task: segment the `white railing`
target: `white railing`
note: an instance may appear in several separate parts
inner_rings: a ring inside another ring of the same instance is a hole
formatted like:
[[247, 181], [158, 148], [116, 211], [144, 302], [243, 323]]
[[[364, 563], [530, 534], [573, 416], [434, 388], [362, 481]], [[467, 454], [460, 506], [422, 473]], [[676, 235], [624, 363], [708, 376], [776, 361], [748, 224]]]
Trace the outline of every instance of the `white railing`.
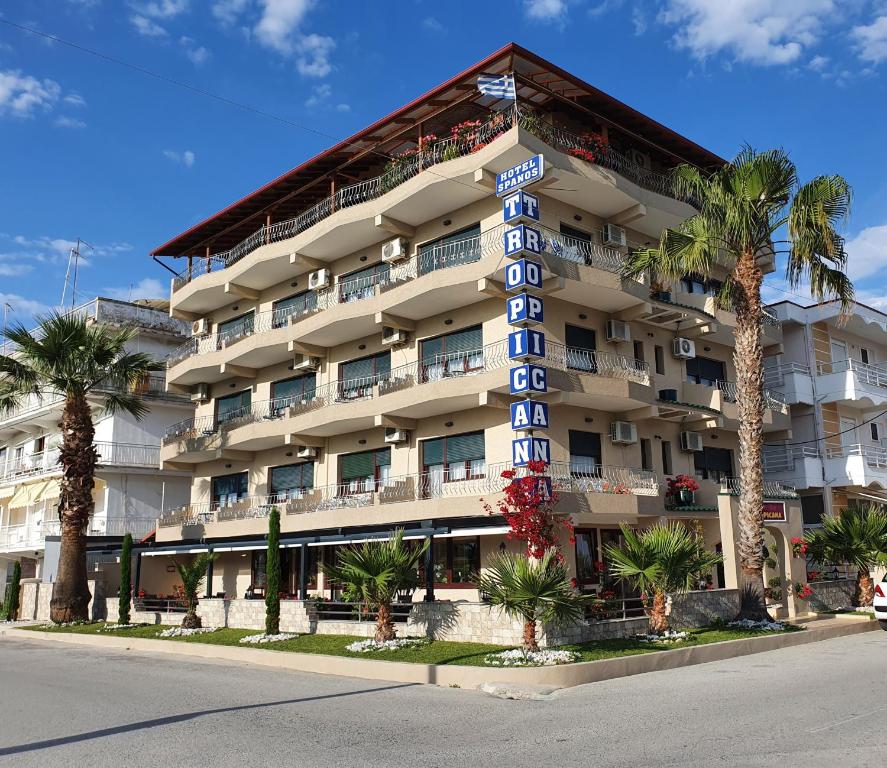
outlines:
[[[114, 442], [96, 441], [94, 445], [98, 456], [98, 465], [107, 465], [159, 468], [160, 456], [160, 445], [131, 444]], [[16, 460], [10, 460], [5, 467], [0, 466], [0, 480], [5, 481], [61, 471], [59, 460], [60, 452], [58, 446], [43, 451], [34, 453]]]
[[[123, 536], [128, 532], [137, 540], [146, 536], [156, 528], [156, 521], [152, 518], [120, 518], [114, 517], [108, 518], [100, 517], [90, 519], [86, 532], [88, 536]], [[57, 519], [43, 520], [40, 533], [42, 538], [49, 536], [58, 536], [61, 532], [61, 524]]]
[[818, 449], [814, 446], [764, 446], [762, 454], [762, 465], [765, 473], [772, 473], [789, 472], [795, 470], [795, 462], [799, 459], [816, 459], [821, 458]]
[[856, 456], [863, 457], [867, 466], [879, 469], [887, 469], [887, 448], [875, 445], [855, 444], [826, 448], [826, 458], [846, 458]]
[[[789, 414], [789, 406], [783, 394], [767, 389], [763, 389], [764, 407], [785, 414]], [[723, 394], [724, 400], [732, 403], [737, 401], [738, 387], [737, 382], [720, 380], [716, 382], [718, 388]]]
[[[794, 485], [770, 480], [764, 480], [763, 485], [764, 497], [772, 499], [789, 498], [797, 498], [797, 493]], [[740, 479], [733, 477], [728, 477], [721, 481], [721, 494], [739, 495], [741, 486]]]
[[817, 374], [822, 375], [851, 371], [860, 382], [868, 385], [887, 388], [887, 369], [875, 365], [864, 363], [850, 359], [828, 363], [821, 362], [817, 364]]
[[38, 547], [42, 546], [44, 535], [39, 524], [20, 524], [22, 525], [5, 526], [0, 529], [0, 550], [7, 549]]
[[771, 387], [778, 387], [783, 385], [787, 375], [801, 375], [808, 376], [812, 373], [809, 366], [803, 364], [792, 362], [784, 362], [769, 366], [765, 365], [764, 370], [764, 385]]

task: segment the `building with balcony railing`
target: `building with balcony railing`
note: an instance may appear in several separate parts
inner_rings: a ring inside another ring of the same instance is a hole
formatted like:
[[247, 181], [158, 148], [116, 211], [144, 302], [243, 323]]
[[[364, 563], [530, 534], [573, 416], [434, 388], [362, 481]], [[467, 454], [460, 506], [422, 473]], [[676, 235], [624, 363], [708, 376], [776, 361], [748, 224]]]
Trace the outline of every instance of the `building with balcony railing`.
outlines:
[[[171, 424], [160, 441], [162, 467], [194, 473], [189, 503], [167, 506], [140, 567], [141, 588], [160, 599], [175, 589], [168, 558], [210, 549], [218, 553], [207, 593], [240, 597], [262, 589], [268, 510], [281, 510], [284, 593], [331, 595], [320, 568], [342, 544], [385, 535], [402, 525], [410, 538], [431, 537], [432, 549], [422, 596], [461, 598], [477, 594], [470, 579], [496, 550], [519, 546], [506, 537], [502, 519], [484, 509], [502, 496], [502, 470], [513, 468], [508, 338], [502, 203], [494, 194], [495, 174], [541, 153], [545, 166], [543, 181], [530, 189], [540, 200], [539, 232], [545, 344], [537, 362], [547, 370], [551, 480], [560, 511], [572, 515], [578, 543], [565, 545], [571, 567], [584, 588], [599, 588], [602, 547], [619, 537], [619, 524], [645, 525], [667, 516], [693, 522], [711, 548], [723, 548], [729, 563], [711, 579], [722, 586], [736, 582], [733, 534], [735, 496], [723, 482], [738, 473], [733, 349], [734, 314], [715, 305], [721, 280], [687, 276], [671, 285], [620, 277], [627, 250], [657, 241], [662, 231], [694, 213], [694, 201], [677, 193], [668, 171], [681, 162], [714, 169], [722, 159], [518, 46], [510, 46], [157, 248], [155, 257], [175, 257], [179, 273], [171, 285], [171, 316], [189, 321], [193, 335], [168, 358], [168, 385], [198, 402], [194, 415]], [[475, 89], [479, 72], [515, 71], [518, 101], [497, 100]], [[779, 392], [767, 388], [765, 430], [776, 441], [789, 436], [789, 405]], [[681, 474], [692, 474], [701, 485], [693, 504], [666, 499], [666, 478]], [[761, 336], [771, 355], [782, 339], [780, 321], [768, 314]], [[783, 491], [772, 503], [793, 510], [795, 493]]]
[[781, 394], [791, 411], [792, 439], [787, 441], [766, 441], [764, 469], [769, 478], [794, 483], [800, 492], [807, 524], [816, 525], [824, 512], [838, 511], [850, 504], [874, 502], [887, 504], [887, 480], [884, 457], [887, 446], [887, 420], [884, 416], [887, 396], [887, 314], [857, 302], [844, 314], [836, 301], [803, 307], [787, 301], [770, 306], [770, 311], [781, 321], [784, 342], [780, 353], [766, 359], [765, 387]]
[[[95, 512], [86, 531], [94, 542], [118, 541], [127, 531], [140, 540], [154, 529], [157, 517], [167, 504], [184, 503], [189, 498], [190, 474], [182, 470], [160, 470], [160, 445], [167, 428], [194, 412], [189, 397], [167, 391], [165, 371], [149, 375], [133, 388], [149, 406], [149, 412], [141, 421], [125, 414], [101, 415], [100, 406], [106, 389], [100, 384], [93, 398], [96, 431], [94, 446], [98, 459], [94, 494]], [[15, 560], [21, 560], [26, 577], [38, 575], [49, 581], [54, 576], [58, 545], [46, 547], [46, 541], [59, 536], [58, 508], [61, 467], [59, 463], [60, 429], [63, 397], [56, 393], [30, 396], [11, 410], [0, 411], [0, 574]], [[144, 352], [162, 360], [179, 345], [190, 328], [183, 321], [170, 317], [166, 301], [124, 302], [99, 297], [70, 311], [95, 323], [116, 327], [132, 327], [138, 332], [129, 344], [130, 350]], [[3, 353], [16, 354], [8, 346]]]

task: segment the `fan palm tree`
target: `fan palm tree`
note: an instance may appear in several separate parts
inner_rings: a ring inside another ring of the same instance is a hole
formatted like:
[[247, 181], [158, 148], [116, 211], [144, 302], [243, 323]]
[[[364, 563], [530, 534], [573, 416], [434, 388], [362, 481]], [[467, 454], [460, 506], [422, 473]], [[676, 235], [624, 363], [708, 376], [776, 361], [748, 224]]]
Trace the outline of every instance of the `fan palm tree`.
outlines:
[[404, 591], [414, 589], [418, 584], [418, 566], [428, 546], [427, 540], [419, 547], [408, 546], [403, 540], [404, 530], [398, 528], [390, 539], [381, 541], [370, 541], [339, 550], [336, 564], [324, 567], [324, 572], [333, 582], [343, 585], [347, 593], [368, 608], [376, 610], [377, 618], [375, 637], [377, 641], [393, 640], [396, 636], [396, 629], [392, 620], [391, 607], [397, 595]]
[[827, 515], [822, 518], [822, 528], [808, 531], [805, 537], [808, 547], [808, 553], [815, 561], [832, 565], [848, 564], [858, 570], [854, 600], [854, 606], [872, 606], [874, 591], [871, 569], [880, 563], [887, 552], [887, 514], [877, 505], [872, 505], [848, 507], [837, 515]]
[[17, 324], [3, 332], [16, 348], [12, 355], [0, 355], [0, 412], [9, 412], [30, 397], [46, 398], [58, 396], [64, 399], [61, 423], [62, 440], [59, 459], [62, 469], [58, 512], [61, 528], [61, 546], [58, 571], [51, 601], [50, 618], [57, 623], [86, 619], [90, 599], [86, 570], [86, 526], [94, 510], [93, 492], [97, 455], [94, 445], [94, 425], [90, 396], [99, 396], [105, 413], [126, 412], [139, 419], [149, 410], [136, 393], [137, 387], [151, 371], [160, 370], [163, 365], [145, 354], [126, 351], [136, 331], [89, 324], [83, 316], [54, 313], [40, 319], [40, 325], [34, 333]]
[[[745, 597], [739, 617], [758, 620], [767, 617], [763, 597], [763, 480], [762, 471], [763, 413], [763, 351], [761, 341], [763, 267], [778, 253], [786, 255], [786, 281], [793, 288], [807, 283], [815, 300], [838, 299], [847, 312], [853, 299], [853, 287], [845, 272], [847, 255], [837, 227], [848, 215], [851, 191], [846, 181], [838, 175], [817, 177], [800, 187], [795, 166], [782, 149], [758, 153], [747, 146], [729, 163], [708, 176], [693, 166], [681, 165], [673, 171], [677, 190], [698, 200], [699, 212], [674, 229], [664, 230], [658, 247], [638, 250], [628, 255], [622, 275], [633, 280], [645, 275], [672, 282], [689, 273], [712, 277], [718, 265], [728, 273], [717, 302], [736, 313], [734, 360], [737, 374], [737, 404], [739, 415], [739, 556]], [[789, 240], [778, 238], [784, 230]]]
[[699, 577], [722, 561], [721, 555], [706, 550], [702, 538], [679, 523], [671, 523], [666, 525], [658, 524], [639, 532], [632, 529], [625, 524], [621, 525], [623, 544], [609, 544], [605, 550], [605, 556], [610, 564], [610, 572], [616, 578], [627, 582], [643, 594], [653, 596], [649, 611], [649, 626], [652, 634], [661, 634], [669, 630], [667, 611], [668, 596], [685, 592], [693, 588]]
[[206, 575], [208, 566], [216, 558], [213, 553], [206, 552], [200, 554], [190, 563], [180, 563], [176, 561], [175, 565], [182, 583], [186, 612], [181, 623], [182, 628], [200, 628], [202, 624], [201, 618], [196, 612], [199, 601], [198, 593]]
[[566, 566], [554, 548], [550, 548], [539, 558], [529, 558], [525, 554], [499, 553], [491, 557], [485, 571], [478, 577], [478, 590], [487, 596], [492, 605], [498, 606], [508, 615], [523, 621], [523, 648], [526, 653], [540, 650], [536, 636], [538, 623], [558, 623], [577, 622], [584, 614], [585, 599], [574, 591], [569, 579]]

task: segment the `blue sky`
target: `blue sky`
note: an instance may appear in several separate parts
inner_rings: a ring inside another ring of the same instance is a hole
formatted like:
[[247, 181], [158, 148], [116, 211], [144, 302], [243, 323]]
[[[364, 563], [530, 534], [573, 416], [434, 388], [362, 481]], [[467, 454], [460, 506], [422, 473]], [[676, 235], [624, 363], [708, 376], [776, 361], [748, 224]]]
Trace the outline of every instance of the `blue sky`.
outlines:
[[[887, 308], [887, 220], [883, 136], [887, 115], [887, 1], [863, 0], [523, 0], [479, 2], [276, 0], [5, 0], [0, 16], [285, 118], [315, 131], [301, 130], [210, 99], [0, 23], [0, 297], [22, 321], [60, 301], [68, 252], [77, 236], [88, 242], [78, 277], [78, 300], [101, 294], [125, 298], [167, 294], [169, 276], [146, 255], [155, 246], [303, 160], [427, 90], [512, 39], [722, 155], [731, 157], [745, 141], [758, 148], [782, 146], [790, 151], [802, 175], [843, 173], [854, 187], [854, 208], [846, 229], [851, 272], [862, 300]], [[790, 298], [777, 275], [769, 277], [768, 299]]]

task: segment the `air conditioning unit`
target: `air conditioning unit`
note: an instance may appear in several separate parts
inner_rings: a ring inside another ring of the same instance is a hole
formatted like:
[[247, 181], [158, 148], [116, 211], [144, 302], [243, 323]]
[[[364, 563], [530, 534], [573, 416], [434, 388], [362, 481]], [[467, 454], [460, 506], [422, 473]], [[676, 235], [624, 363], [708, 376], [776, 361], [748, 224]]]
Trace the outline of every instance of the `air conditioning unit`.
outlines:
[[695, 342], [689, 339], [677, 337], [673, 341], [673, 357], [680, 359], [692, 359], [696, 357]]
[[320, 364], [319, 358], [304, 355], [300, 355], [295, 358], [293, 366], [293, 371], [316, 371]]
[[199, 383], [195, 388], [191, 395], [191, 402], [206, 402], [210, 400], [209, 385], [205, 383]]
[[612, 319], [608, 319], [606, 325], [606, 340], [609, 342], [626, 342], [631, 341], [631, 335], [629, 323], [623, 321]]
[[637, 442], [637, 429], [634, 423], [622, 421], [616, 421], [611, 423], [610, 435], [612, 444], [633, 444]]
[[308, 286], [310, 290], [317, 290], [326, 288], [329, 286], [331, 277], [330, 270], [326, 268], [322, 268], [315, 271], [310, 272], [308, 278]]
[[633, 149], [628, 152], [629, 159], [636, 165], [644, 169], [649, 170], [651, 169], [651, 159], [649, 154], [636, 149]]
[[382, 343], [386, 345], [401, 345], [406, 343], [408, 339], [408, 335], [407, 332], [401, 329], [389, 327], [383, 327]]
[[200, 318], [192, 323], [192, 336], [203, 336], [209, 334], [210, 330], [210, 324], [207, 318]]
[[384, 442], [390, 444], [395, 444], [407, 442], [409, 438], [409, 432], [405, 430], [390, 428], [386, 428]]
[[382, 260], [385, 262], [397, 262], [406, 259], [409, 255], [407, 242], [403, 237], [399, 237], [383, 244], [382, 249]]
[[703, 450], [702, 436], [699, 432], [686, 431], [680, 433], [680, 446], [682, 451], [687, 452], [697, 452]]
[[603, 224], [602, 238], [604, 245], [626, 246], [627, 242], [625, 230], [621, 227], [610, 223]]
[[304, 459], [316, 459], [318, 455], [318, 448], [306, 446], [302, 446], [298, 448], [296, 454], [297, 458]]

